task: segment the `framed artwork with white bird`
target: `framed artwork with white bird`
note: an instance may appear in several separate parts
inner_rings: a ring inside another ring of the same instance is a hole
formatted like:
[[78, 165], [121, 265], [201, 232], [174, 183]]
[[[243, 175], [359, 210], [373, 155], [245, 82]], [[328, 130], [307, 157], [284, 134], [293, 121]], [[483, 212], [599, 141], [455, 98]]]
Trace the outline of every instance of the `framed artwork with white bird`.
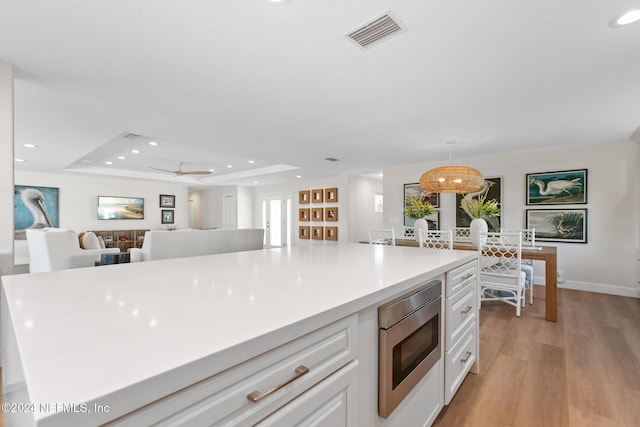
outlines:
[[571, 170], [551, 172], [533, 173], [526, 174], [527, 196], [526, 205], [549, 205], [572, 204], [587, 204], [587, 169], [580, 169], [578, 170]]
[[26, 240], [26, 229], [59, 228], [59, 219], [58, 215], [59, 203], [59, 188], [37, 186], [15, 185], [14, 190], [14, 240]]

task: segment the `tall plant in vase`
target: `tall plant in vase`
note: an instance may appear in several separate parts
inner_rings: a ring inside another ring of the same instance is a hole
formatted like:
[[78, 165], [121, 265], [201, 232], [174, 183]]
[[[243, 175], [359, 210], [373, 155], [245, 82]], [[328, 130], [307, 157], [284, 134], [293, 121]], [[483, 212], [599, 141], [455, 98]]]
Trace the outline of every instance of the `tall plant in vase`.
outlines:
[[474, 246], [478, 246], [480, 242], [479, 233], [488, 231], [487, 219], [500, 215], [500, 210], [496, 198], [487, 200], [488, 190], [478, 195], [477, 199], [463, 197], [461, 205], [461, 208], [467, 211], [473, 218], [470, 225], [470, 233], [471, 241]]
[[435, 208], [433, 206], [424, 195], [417, 197], [407, 197], [405, 200], [404, 214], [410, 218], [415, 219], [414, 226], [414, 238], [419, 242], [420, 230], [428, 230], [428, 224], [426, 218], [426, 216], [430, 215], [436, 212]]

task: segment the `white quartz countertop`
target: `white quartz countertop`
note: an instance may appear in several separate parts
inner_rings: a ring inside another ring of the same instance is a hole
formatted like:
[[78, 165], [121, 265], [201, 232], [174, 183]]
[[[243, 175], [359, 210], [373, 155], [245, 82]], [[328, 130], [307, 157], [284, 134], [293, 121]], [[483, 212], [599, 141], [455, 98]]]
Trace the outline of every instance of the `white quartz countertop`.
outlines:
[[[31, 402], [109, 404], [110, 410], [99, 422], [116, 417], [338, 319], [392, 297], [477, 256], [473, 251], [451, 251], [355, 244], [323, 245], [255, 251], [2, 277], [3, 286]], [[70, 415], [65, 413], [35, 413], [35, 418], [53, 426]]]

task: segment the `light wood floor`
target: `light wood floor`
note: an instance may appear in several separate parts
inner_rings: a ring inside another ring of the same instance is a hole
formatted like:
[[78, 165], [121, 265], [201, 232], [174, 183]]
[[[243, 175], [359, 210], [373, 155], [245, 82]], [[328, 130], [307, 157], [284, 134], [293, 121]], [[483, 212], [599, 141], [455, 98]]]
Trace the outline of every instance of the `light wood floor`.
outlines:
[[533, 306], [527, 304], [520, 318], [515, 318], [515, 308], [499, 302], [484, 303], [480, 312], [480, 375], [469, 374], [449, 406], [445, 407], [434, 424], [438, 427], [459, 426], [497, 427], [502, 426], [580, 427], [587, 426], [640, 426], [640, 299], [561, 289], [558, 290], [558, 323], [544, 321], [544, 287], [535, 287]]

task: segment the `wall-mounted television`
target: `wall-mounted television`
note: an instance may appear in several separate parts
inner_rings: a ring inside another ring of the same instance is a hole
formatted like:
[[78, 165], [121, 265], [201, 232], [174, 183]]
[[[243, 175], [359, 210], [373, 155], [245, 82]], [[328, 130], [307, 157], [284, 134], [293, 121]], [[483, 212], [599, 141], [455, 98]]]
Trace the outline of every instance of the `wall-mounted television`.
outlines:
[[144, 219], [144, 198], [130, 197], [98, 196], [98, 220], [105, 220]]

